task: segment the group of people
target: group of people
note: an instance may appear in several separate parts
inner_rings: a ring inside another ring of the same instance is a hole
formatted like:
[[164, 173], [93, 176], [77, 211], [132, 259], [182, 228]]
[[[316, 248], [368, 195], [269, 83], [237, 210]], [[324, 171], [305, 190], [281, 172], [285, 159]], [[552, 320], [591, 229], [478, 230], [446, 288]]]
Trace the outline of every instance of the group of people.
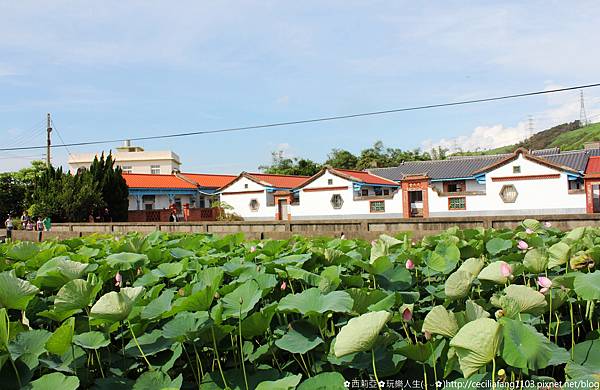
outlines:
[[[43, 219], [40, 215], [36, 218], [30, 216], [27, 211], [24, 211], [20, 219], [22, 228], [24, 230], [33, 231], [37, 231], [41, 233], [43, 231], [50, 231], [51, 227], [51, 219], [47, 216]], [[6, 230], [6, 238], [12, 238], [12, 232], [15, 228], [12, 216], [9, 214], [5, 222]]]

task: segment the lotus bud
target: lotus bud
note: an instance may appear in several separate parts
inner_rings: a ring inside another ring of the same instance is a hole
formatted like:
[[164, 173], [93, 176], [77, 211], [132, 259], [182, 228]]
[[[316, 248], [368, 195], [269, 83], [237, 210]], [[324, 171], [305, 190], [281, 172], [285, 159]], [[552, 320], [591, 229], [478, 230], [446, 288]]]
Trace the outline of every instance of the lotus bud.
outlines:
[[120, 287], [122, 286], [122, 276], [118, 271], [115, 276], [115, 286]]
[[535, 232], [530, 228], [528, 228], [525, 230], [527, 234], [532, 234]]
[[372, 240], [371, 242], [371, 246], [375, 246], [377, 242], [376, 240]]
[[285, 290], [286, 290], [287, 285], [285, 281], [282, 281], [280, 288], [282, 291]]
[[512, 270], [511, 266], [507, 263], [502, 263], [500, 269], [501, 269], [501, 273], [503, 277], [510, 277], [512, 274]]
[[136, 275], [138, 276], [142, 274], [142, 270], [141, 267], [138, 267], [136, 271]]
[[547, 221], [547, 222], [544, 223], [544, 225], [547, 229], [548, 228], [552, 227], [552, 224], [551, 223]]
[[590, 261], [587, 266], [589, 270], [590, 269], [593, 268], [595, 266], [595, 262], [594, 261]]
[[407, 260], [405, 265], [406, 269], [411, 270], [415, 268], [415, 266], [414, 262], [410, 259]]
[[501, 309], [500, 309], [496, 311], [495, 314], [496, 319], [498, 319], [502, 318], [505, 314], [503, 310]]
[[215, 299], [219, 299], [220, 298], [220, 294], [217, 292], [215, 292], [214, 297]]
[[424, 331], [424, 336], [426, 340], [430, 340], [432, 338], [432, 334], [428, 331]]
[[499, 380], [504, 381], [504, 380], [506, 377], [506, 373], [504, 369], [500, 369], [499, 371], [498, 369], [497, 375]]
[[520, 240], [517, 245], [518, 248], [522, 250], [526, 250], [530, 247], [529, 246], [526, 241]]
[[403, 312], [402, 317], [403, 315], [403, 320], [406, 322], [408, 322], [412, 320], [412, 315], [413, 315], [410, 309], [408, 308], [406, 308]]
[[250, 248], [250, 252], [253, 253], [256, 251], [256, 246], [251, 246]]

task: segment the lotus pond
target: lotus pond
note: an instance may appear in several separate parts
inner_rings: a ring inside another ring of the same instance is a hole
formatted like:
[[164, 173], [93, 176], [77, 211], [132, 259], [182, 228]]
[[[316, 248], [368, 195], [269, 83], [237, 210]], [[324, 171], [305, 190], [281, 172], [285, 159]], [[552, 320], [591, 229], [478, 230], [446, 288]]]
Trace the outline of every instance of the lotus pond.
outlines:
[[407, 234], [394, 237], [383, 235], [375, 241], [295, 237], [289, 240], [245, 241], [242, 235], [215, 237], [207, 235], [135, 234], [120, 237], [94, 236], [44, 243], [21, 242], [0, 244], [0, 387], [4, 389], [223, 389], [286, 389], [401, 388], [536, 387], [556, 381], [564, 386], [597, 388], [600, 381], [600, 321], [595, 303], [600, 299], [600, 272], [594, 270], [600, 262], [600, 228], [587, 227], [564, 232], [534, 220], [526, 220], [515, 230], [452, 229], [414, 243]]

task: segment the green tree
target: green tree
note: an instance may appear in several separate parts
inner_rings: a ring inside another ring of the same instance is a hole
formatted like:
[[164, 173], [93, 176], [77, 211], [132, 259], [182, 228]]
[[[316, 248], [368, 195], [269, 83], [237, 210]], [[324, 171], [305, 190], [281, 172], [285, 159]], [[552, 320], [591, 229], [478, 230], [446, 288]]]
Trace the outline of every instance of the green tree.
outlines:
[[390, 166], [390, 162], [388, 154], [387, 154], [382, 141], [377, 141], [371, 148], [363, 149], [359, 155], [357, 164], [356, 168], [361, 170], [364, 169]]
[[259, 169], [265, 173], [276, 174], [311, 176], [318, 172], [321, 168], [320, 164], [316, 163], [311, 160], [285, 157], [283, 150], [272, 152], [272, 163], [269, 165], [259, 167]]
[[328, 159], [326, 160], [325, 164], [334, 168], [345, 169], [356, 169], [358, 161], [358, 158], [350, 152], [346, 150], [334, 148], [328, 155]]
[[26, 193], [26, 187], [16, 179], [14, 174], [10, 173], [2, 173], [0, 176], [0, 216], [3, 222], [9, 213], [14, 216], [20, 215], [24, 207], [24, 201]]
[[127, 221], [128, 215], [128, 188], [125, 180], [122, 175], [122, 171], [120, 167], [114, 167], [115, 162], [110, 153], [106, 158], [103, 153], [99, 160], [96, 156], [89, 170], [94, 182], [98, 183], [101, 195], [104, 202], [109, 211], [113, 221]]

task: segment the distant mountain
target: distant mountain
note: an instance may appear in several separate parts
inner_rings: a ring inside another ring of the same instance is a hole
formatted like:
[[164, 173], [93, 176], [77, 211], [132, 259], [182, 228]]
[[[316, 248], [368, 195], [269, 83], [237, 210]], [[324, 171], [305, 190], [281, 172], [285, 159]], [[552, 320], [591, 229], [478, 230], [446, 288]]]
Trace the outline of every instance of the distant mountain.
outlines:
[[536, 150], [557, 147], [562, 151], [583, 149], [585, 142], [600, 141], [600, 123], [596, 123], [581, 127], [580, 123], [577, 119], [576, 121], [559, 125], [537, 133], [531, 137], [519, 143], [479, 152], [464, 152], [454, 154], [456, 155], [469, 155], [492, 154], [510, 153], [520, 147], [532, 150]]

